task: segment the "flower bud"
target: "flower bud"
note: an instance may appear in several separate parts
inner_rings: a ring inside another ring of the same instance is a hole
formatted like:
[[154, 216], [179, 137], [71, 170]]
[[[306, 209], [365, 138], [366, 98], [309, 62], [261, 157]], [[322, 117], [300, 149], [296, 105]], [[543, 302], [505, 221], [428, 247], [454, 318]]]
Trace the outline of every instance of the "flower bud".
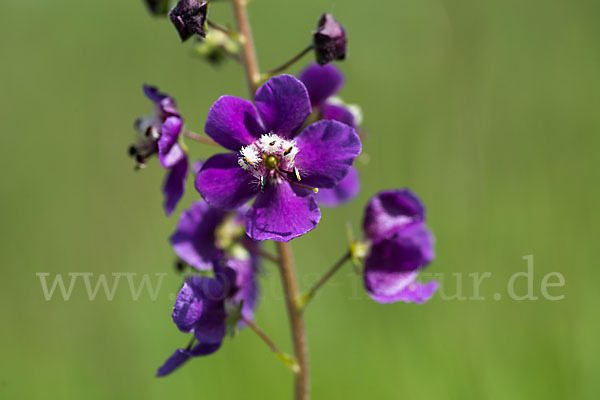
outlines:
[[195, 0], [180, 0], [174, 8], [170, 11], [169, 16], [173, 24], [177, 30], [182, 41], [185, 41], [195, 34], [205, 38], [206, 34], [206, 21], [208, 9], [208, 3]]
[[331, 14], [324, 13], [319, 22], [317, 30], [313, 32], [313, 42], [315, 49], [317, 64], [324, 65], [334, 60], [343, 60], [346, 56], [346, 45], [347, 41], [345, 31], [341, 24], [336, 21]]
[[218, 30], [212, 29], [207, 34], [206, 39], [199, 39], [199, 43], [195, 46], [195, 54], [204, 59], [209, 63], [213, 65], [219, 65], [225, 61], [228, 57], [228, 55], [235, 56], [239, 53], [240, 49], [238, 43], [226, 34]]

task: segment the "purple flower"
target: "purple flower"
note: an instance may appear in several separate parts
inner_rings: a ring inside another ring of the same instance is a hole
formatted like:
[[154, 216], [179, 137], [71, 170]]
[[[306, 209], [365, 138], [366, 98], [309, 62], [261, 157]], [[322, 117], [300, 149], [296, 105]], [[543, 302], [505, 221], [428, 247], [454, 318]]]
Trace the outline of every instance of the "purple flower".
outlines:
[[179, 330], [185, 333], [193, 333], [196, 344], [185, 349], [177, 349], [158, 370], [157, 375], [164, 376], [170, 373], [192, 357], [208, 355], [219, 349], [226, 333], [227, 313], [227, 303], [238, 290], [236, 282], [236, 271], [231, 268], [214, 265], [215, 277], [194, 276], [187, 279], [180, 291], [176, 299], [172, 314], [173, 320]]
[[321, 214], [313, 195], [317, 188], [333, 188], [344, 178], [361, 148], [360, 140], [353, 127], [334, 121], [320, 121], [307, 127], [300, 133], [301, 128], [312, 109], [306, 88], [300, 81], [290, 75], [281, 75], [271, 79], [256, 92], [256, 106], [247, 100], [231, 96], [221, 96], [209, 110], [205, 131], [215, 141], [233, 152], [212, 156], [203, 166], [196, 179], [196, 188], [210, 205], [224, 209], [234, 209], [243, 205], [256, 196], [256, 200], [247, 212], [245, 224], [247, 235], [256, 240], [272, 239], [286, 242], [311, 230], [318, 224]]
[[364, 232], [371, 245], [365, 261], [364, 280], [366, 289], [371, 297], [378, 302], [385, 303], [400, 301], [408, 302], [423, 303], [430, 299], [438, 287], [438, 283], [434, 281], [424, 284], [417, 282], [416, 278], [420, 270], [434, 259], [434, 238], [425, 225], [425, 209], [418, 197], [407, 189], [382, 192], [373, 197], [367, 205], [363, 222]]
[[[317, 119], [334, 120], [344, 123], [357, 129], [362, 119], [360, 108], [354, 105], [347, 105], [335, 96], [344, 85], [344, 77], [340, 70], [331, 64], [323, 66], [316, 64], [311, 64], [301, 72], [299, 79], [303, 82], [307, 89], [313, 110], [313, 114]], [[342, 181], [335, 187], [331, 189], [323, 189], [315, 196], [320, 205], [331, 207], [339, 206], [348, 202], [358, 195], [360, 189], [359, 174], [352, 166], [350, 171]]]
[[321, 17], [318, 24], [317, 30], [313, 32], [313, 42], [316, 52], [316, 60], [320, 65], [324, 65], [334, 60], [344, 60], [346, 56], [346, 49], [347, 41], [345, 31], [341, 24], [335, 20], [331, 14], [324, 13]]
[[176, 254], [184, 261], [200, 271], [212, 269], [214, 260], [220, 260], [236, 271], [238, 291], [232, 299], [240, 301], [244, 300], [242, 312], [246, 318], [252, 319], [257, 302], [259, 291], [256, 279], [259, 272], [259, 258], [247, 251], [243, 244], [247, 243], [252, 246], [259, 246], [259, 243], [253, 241], [245, 235], [243, 223], [243, 215], [238, 211], [229, 212], [214, 208], [202, 201], [197, 201], [192, 204], [191, 208], [183, 212], [175, 232], [169, 239]]
[[183, 124], [183, 120], [172, 98], [165, 94], [159, 92], [157, 88], [144, 85], [144, 94], [155, 104], [153, 116], [149, 117], [142, 117], [137, 119], [135, 125], [140, 135], [140, 139], [136, 145], [130, 147], [130, 155], [136, 159], [138, 168], [143, 168], [150, 157], [158, 153], [160, 163], [163, 167], [169, 170], [162, 189], [165, 197], [164, 208], [167, 215], [171, 215], [184, 192], [186, 179], [189, 167], [186, 153], [178, 143]]
[[206, 23], [208, 8], [208, 2], [202, 2], [195, 0], [179, 0], [175, 7], [170, 11], [169, 16], [173, 24], [177, 30], [182, 41], [185, 41], [196, 34], [202, 37], [206, 37]]

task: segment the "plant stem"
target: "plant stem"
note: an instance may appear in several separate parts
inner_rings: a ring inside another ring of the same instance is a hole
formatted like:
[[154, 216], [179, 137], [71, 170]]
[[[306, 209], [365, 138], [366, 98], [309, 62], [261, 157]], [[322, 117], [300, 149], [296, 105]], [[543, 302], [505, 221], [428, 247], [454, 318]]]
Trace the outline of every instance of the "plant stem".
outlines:
[[263, 248], [257, 245], [246, 237], [243, 237], [237, 240], [247, 251], [251, 253], [259, 256], [276, 264], [279, 264], [279, 259], [277, 257], [263, 249]]
[[278, 67], [264, 74], [261, 78], [263, 79], [267, 79], [274, 75], [284, 71], [292, 65], [301, 59], [301, 58], [312, 50], [314, 46], [311, 44], [297, 55], [285, 63]]
[[[299, 368], [295, 376], [295, 400], [309, 400], [309, 380], [307, 343], [302, 312], [298, 306], [299, 291], [296, 280], [291, 250], [288, 243], [276, 242], [281, 274], [292, 333], [295, 357]], [[235, 18], [241, 38], [243, 48], [244, 64], [250, 96], [253, 100], [260, 78], [260, 73], [246, 8], [246, 0], [232, 0]]]
[[291, 250], [289, 243], [275, 242], [280, 261], [280, 269], [282, 281], [292, 332], [292, 337], [294, 344], [294, 351], [299, 370], [296, 375], [295, 388], [295, 400], [309, 400], [309, 390], [308, 351], [302, 311], [298, 306], [299, 292], [295, 274]]
[[301, 308], [304, 309], [306, 305], [314, 296], [319, 289], [340, 269], [351, 257], [351, 253], [352, 252], [348, 251], [330, 268], [320, 280], [315, 283], [312, 287], [306, 294], [301, 297], [300, 304]]
[[263, 331], [252, 321], [241, 315], [240, 319], [261, 338], [262, 341], [275, 353], [282, 353], [279, 349], [264, 331]]
[[211, 139], [202, 135], [198, 134], [197, 133], [185, 130], [183, 133], [184, 136], [195, 141], [206, 144], [214, 146], [221, 146], [215, 142]]
[[253, 98], [260, 80], [260, 72], [252, 35], [246, 7], [246, 0], [232, 0], [235, 19], [237, 24], [243, 51], [244, 65], [251, 98]]
[[212, 20], [207, 20], [207, 25], [212, 28], [216, 30], [220, 31], [224, 33], [228, 36], [231, 37], [231, 30], [218, 24], [211, 21]]

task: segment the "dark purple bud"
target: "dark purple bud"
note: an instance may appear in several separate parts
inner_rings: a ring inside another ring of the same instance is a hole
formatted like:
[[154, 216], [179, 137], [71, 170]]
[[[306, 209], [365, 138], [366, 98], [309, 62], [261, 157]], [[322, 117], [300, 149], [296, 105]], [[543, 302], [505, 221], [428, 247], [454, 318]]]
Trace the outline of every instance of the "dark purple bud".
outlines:
[[178, 32], [182, 41], [185, 41], [195, 34], [206, 38], [206, 20], [208, 9], [208, 3], [195, 0], [180, 0], [174, 8], [170, 11], [169, 16], [171, 20]]
[[166, 16], [169, 10], [169, 0], [144, 0], [151, 14], [158, 16]]
[[346, 47], [347, 41], [345, 31], [341, 24], [336, 21], [331, 14], [324, 13], [319, 22], [317, 30], [313, 32], [313, 41], [315, 49], [317, 64], [324, 65], [334, 60], [344, 60], [346, 56]]

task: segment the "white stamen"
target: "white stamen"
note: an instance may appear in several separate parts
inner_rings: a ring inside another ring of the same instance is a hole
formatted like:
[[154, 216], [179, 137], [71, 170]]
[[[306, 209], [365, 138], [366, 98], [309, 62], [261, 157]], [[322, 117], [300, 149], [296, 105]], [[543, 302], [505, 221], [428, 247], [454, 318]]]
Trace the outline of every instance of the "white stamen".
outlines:
[[265, 166], [265, 159], [269, 156], [274, 156], [277, 160], [277, 167], [283, 171], [294, 171], [295, 167], [295, 158], [298, 152], [295, 141], [286, 139], [278, 136], [272, 133], [268, 133], [263, 135], [253, 143], [240, 149], [240, 156], [238, 159], [238, 164], [257, 178], [269, 179], [272, 182], [281, 182], [281, 179], [276, 172]]

